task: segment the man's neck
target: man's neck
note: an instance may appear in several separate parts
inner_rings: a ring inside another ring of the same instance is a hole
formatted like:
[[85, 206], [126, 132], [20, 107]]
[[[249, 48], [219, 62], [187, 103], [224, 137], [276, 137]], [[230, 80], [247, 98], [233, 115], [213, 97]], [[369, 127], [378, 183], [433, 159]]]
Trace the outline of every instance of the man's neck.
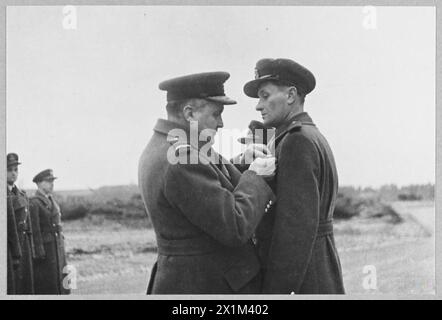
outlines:
[[46, 197], [48, 197], [52, 194], [50, 193], [45, 192], [43, 189], [42, 189], [38, 189], [39, 192]]
[[301, 107], [299, 107], [289, 112], [285, 118], [285, 120], [281, 122], [281, 124], [276, 127], [275, 137], [276, 137], [287, 128], [290, 123], [294, 121], [292, 120], [298, 115], [304, 112], [303, 108]]
[[11, 190], [14, 188], [14, 184], [7, 184], [7, 187], [9, 191], [13, 191]]

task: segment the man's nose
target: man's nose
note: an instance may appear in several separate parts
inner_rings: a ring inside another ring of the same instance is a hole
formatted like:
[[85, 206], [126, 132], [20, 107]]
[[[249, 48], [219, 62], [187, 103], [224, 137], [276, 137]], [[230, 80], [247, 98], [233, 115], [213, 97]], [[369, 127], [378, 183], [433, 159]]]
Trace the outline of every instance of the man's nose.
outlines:
[[223, 128], [223, 121], [221, 118], [218, 123], [218, 128]]
[[263, 104], [262, 106], [261, 102], [258, 102], [255, 108], [257, 110], [255, 111], [259, 111], [263, 110]]

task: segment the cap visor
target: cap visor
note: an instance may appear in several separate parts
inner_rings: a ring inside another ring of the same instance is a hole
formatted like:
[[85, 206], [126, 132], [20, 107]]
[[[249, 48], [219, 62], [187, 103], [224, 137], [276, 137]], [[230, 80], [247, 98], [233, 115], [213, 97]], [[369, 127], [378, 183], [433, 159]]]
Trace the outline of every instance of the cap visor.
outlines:
[[7, 167], [16, 166], [22, 164], [19, 162], [15, 162], [7, 164]]
[[253, 98], [258, 98], [258, 91], [260, 86], [264, 83], [268, 81], [274, 80], [278, 80], [279, 79], [273, 76], [263, 76], [263, 77], [247, 82], [244, 86], [243, 90], [246, 95]]
[[221, 103], [225, 105], [232, 105], [237, 103], [236, 101], [226, 96], [214, 96], [210, 97], [206, 97], [205, 99], [212, 101]]

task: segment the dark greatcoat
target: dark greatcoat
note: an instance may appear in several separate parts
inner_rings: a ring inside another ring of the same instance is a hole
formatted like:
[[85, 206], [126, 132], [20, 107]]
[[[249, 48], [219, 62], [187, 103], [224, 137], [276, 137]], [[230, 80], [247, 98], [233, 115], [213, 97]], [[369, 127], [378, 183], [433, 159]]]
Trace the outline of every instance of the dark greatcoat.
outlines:
[[219, 165], [216, 160], [209, 163], [185, 164], [179, 163], [173, 164], [168, 161], [167, 154], [171, 155], [184, 154], [184, 158], [198, 156], [198, 147], [193, 144], [188, 145], [186, 138], [175, 138], [172, 134], [168, 135], [171, 129], [181, 128], [186, 133], [188, 129], [172, 122], [160, 119], [154, 129], [154, 134], [141, 156], [139, 164], [139, 187], [157, 237], [158, 253], [157, 261], [152, 271], [148, 292], [152, 294], [210, 294], [259, 293], [261, 288], [260, 267], [255, 246], [250, 238], [270, 202], [274, 200], [275, 196], [263, 178], [250, 171], [241, 174], [234, 166], [224, 159], [225, 164]]
[[64, 240], [61, 223], [61, 213], [58, 205], [55, 200], [51, 200], [38, 190], [35, 195], [30, 201], [30, 208], [33, 225], [33, 232], [36, 256], [34, 264], [35, 294], [69, 294], [70, 290], [63, 287], [63, 280], [66, 274], [63, 270], [67, 264], [66, 260]]
[[35, 256], [34, 247], [32, 236], [32, 228], [29, 207], [29, 201], [25, 192], [14, 186], [10, 192], [8, 190], [8, 196], [11, 197], [19, 240], [21, 251], [21, 256], [18, 262], [18, 267], [16, 270], [14, 279], [16, 290], [16, 294], [34, 294], [33, 256]]
[[269, 143], [275, 145], [275, 153], [277, 160], [277, 169], [275, 185], [277, 199], [276, 204], [268, 215], [266, 215], [258, 227], [256, 234], [261, 259], [265, 268], [264, 272], [263, 293], [280, 294], [343, 294], [344, 290], [341, 267], [334, 239], [332, 228], [333, 213], [338, 190], [338, 177], [333, 154], [326, 140], [316, 127], [307, 113], [303, 112], [297, 115], [283, 127], [277, 129], [274, 141]]
[[18, 269], [20, 260], [22, 256], [19, 236], [15, 219], [13, 205], [12, 197], [8, 190], [7, 197], [7, 294], [12, 295], [17, 293], [16, 282], [15, 284], [16, 273]]

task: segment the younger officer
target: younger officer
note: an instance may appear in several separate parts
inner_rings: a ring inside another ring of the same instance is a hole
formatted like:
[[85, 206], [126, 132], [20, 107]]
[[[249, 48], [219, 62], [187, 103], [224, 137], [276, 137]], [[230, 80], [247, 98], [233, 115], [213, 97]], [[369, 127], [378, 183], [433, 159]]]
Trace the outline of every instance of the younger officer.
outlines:
[[8, 294], [34, 294], [33, 267], [34, 248], [32, 238], [32, 229], [29, 211], [29, 201], [25, 192], [19, 189], [15, 184], [18, 177], [18, 165], [20, 165], [18, 154], [10, 153], [7, 156], [7, 182], [8, 226]]
[[333, 235], [333, 215], [338, 189], [338, 175], [332, 151], [326, 139], [317, 128], [312, 119], [304, 110], [304, 99], [315, 87], [315, 77], [308, 69], [290, 59], [263, 59], [257, 62], [255, 70], [255, 79], [245, 84], [244, 91], [247, 96], [259, 99], [255, 109], [261, 113], [265, 125], [277, 128], [275, 137], [269, 144], [269, 148], [274, 149], [278, 164], [276, 176], [276, 206], [262, 221], [256, 232], [260, 254], [264, 267], [263, 293], [286, 294], [344, 294], [341, 266]]
[[31, 215], [33, 223], [36, 258], [34, 262], [35, 284], [35, 290], [36, 294], [69, 294], [70, 290], [63, 285], [64, 269], [66, 265], [66, 261], [64, 241], [61, 224], [61, 213], [60, 208], [53, 197], [54, 180], [55, 180], [52, 169], [48, 169], [41, 172], [34, 177], [33, 182], [37, 184], [38, 189], [35, 195], [31, 200]]

